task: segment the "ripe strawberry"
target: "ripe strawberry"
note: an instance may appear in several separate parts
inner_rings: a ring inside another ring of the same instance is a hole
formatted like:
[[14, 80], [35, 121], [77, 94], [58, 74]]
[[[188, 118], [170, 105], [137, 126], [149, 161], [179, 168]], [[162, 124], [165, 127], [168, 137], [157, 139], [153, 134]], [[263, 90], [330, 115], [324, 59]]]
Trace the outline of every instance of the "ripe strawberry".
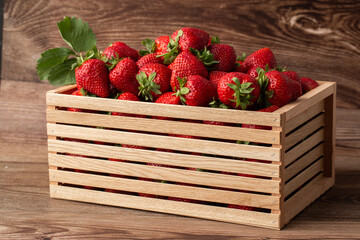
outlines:
[[299, 74], [293, 71], [282, 71], [282, 73], [291, 79], [297, 82], [301, 83], [301, 80]]
[[275, 105], [281, 107], [285, 105], [290, 102], [292, 96], [288, 85], [289, 79], [287, 76], [278, 71], [270, 71], [263, 74], [264, 73], [259, 73], [259, 78], [258, 78], [261, 88], [264, 89], [265, 97], [270, 104]]
[[299, 97], [302, 95], [302, 90], [301, 83], [299, 81], [291, 79], [292, 78], [287, 77], [287, 75], [284, 75], [288, 78], [287, 83], [290, 93], [291, 97], [289, 102], [294, 101]]
[[302, 91], [305, 93], [315, 88], [320, 85], [314, 80], [309, 78], [301, 78], [301, 81]]
[[189, 50], [189, 48], [197, 49], [198, 50], [202, 50], [209, 42], [210, 37], [208, 33], [202, 30], [194, 28], [186, 27], [179, 30], [174, 32], [171, 37], [174, 41], [178, 35], [178, 33], [180, 30], [182, 31], [182, 35], [178, 41], [181, 51], [185, 51]]
[[170, 86], [171, 70], [164, 65], [157, 63], [150, 63], [140, 68], [138, 75], [136, 77], [139, 84], [139, 94], [145, 98], [145, 100], [150, 100], [152, 101], [160, 96], [161, 94], [170, 90]]
[[75, 76], [77, 84], [80, 88], [84, 88], [87, 91], [100, 97], [104, 97], [105, 98], [109, 96], [110, 87], [109, 76], [109, 71], [104, 62], [98, 59], [89, 59], [85, 61], [81, 65], [75, 69]]
[[139, 85], [136, 79], [136, 76], [138, 72], [138, 68], [136, 64], [132, 59], [128, 58], [124, 58], [116, 64], [116, 65], [110, 72], [110, 76], [109, 74], [110, 81], [114, 87], [123, 92], [129, 92], [135, 95], [139, 94], [138, 93], [138, 87]]
[[170, 104], [179, 105], [181, 104], [180, 97], [176, 96], [174, 92], [167, 92], [163, 94], [155, 101], [155, 103]]
[[209, 47], [210, 53], [213, 54], [214, 60], [220, 62], [212, 66], [213, 71], [214, 70], [227, 72], [231, 71], [234, 67], [234, 66], [236, 59], [236, 54], [234, 48], [229, 45], [225, 44], [211, 44]]
[[[133, 101], [140, 101], [140, 99], [135, 95], [131, 93], [127, 92], [123, 93], [116, 99], [122, 100]], [[146, 116], [144, 115], [132, 114], [124, 113], [112, 112], [111, 115], [122, 116], [137, 117], [146, 118]]]
[[170, 39], [170, 37], [168, 36], [161, 36], [156, 39], [155, 40], [156, 45], [156, 49], [155, 51], [156, 55], [160, 55], [164, 54], [168, 52], [168, 46]]
[[[112, 46], [115, 47], [114, 52], [115, 50], [118, 54], [119, 59], [123, 58], [124, 57], [129, 57], [136, 62], [139, 58], [140, 57], [138, 52], [134, 49], [125, 44], [125, 43], [117, 41], [119, 42], [113, 42]], [[103, 53], [105, 55], [106, 55], [105, 50], [106, 52], [106, 48]]]
[[[267, 71], [269, 70], [265, 67], [267, 66], [262, 65], [261, 66], [253, 67], [247, 71], [247, 74], [255, 78], [259, 77], [258, 76], [258, 68], [265, 69], [263, 70]], [[265, 70], [266, 69], [268, 70]]]
[[144, 56], [139, 59], [136, 63], [139, 69], [143, 66], [150, 63], [156, 63], [163, 64], [163, 59], [160, 58], [154, 53], [150, 54]]
[[260, 88], [256, 80], [252, 77], [246, 74], [238, 72], [233, 72], [227, 74], [221, 78], [219, 84], [218, 82], [217, 90], [220, 101], [226, 105], [230, 106], [234, 108], [240, 109], [240, 108], [244, 110], [256, 103], [260, 94]]
[[277, 64], [275, 57], [272, 51], [268, 48], [263, 48], [256, 51], [250, 55], [244, 60], [243, 64], [245, 65], [246, 69], [246, 71], [249, 71], [251, 68], [260, 66], [264, 66], [267, 64], [269, 65], [267, 66], [271, 69], [275, 68]]
[[184, 51], [177, 56], [172, 64], [172, 73], [171, 77], [170, 84], [173, 90], [174, 91], [178, 90], [179, 86], [178, 77], [181, 78], [187, 77], [193, 75], [199, 75], [205, 78], [209, 77], [208, 76], [208, 73], [203, 63], [195, 56], [189, 51]]
[[211, 82], [217, 87], [218, 84], [220, 80], [223, 76], [227, 74], [227, 72], [219, 71], [210, 71], [209, 74], [209, 81]]
[[179, 85], [179, 89], [176, 93], [177, 96], [179, 96], [183, 103], [189, 106], [207, 106], [215, 96], [214, 88], [210, 81], [198, 75], [192, 75], [184, 79], [178, 78]]
[[[273, 128], [268, 126], [264, 126], [249, 124], [242, 124], [242, 127], [245, 128], [257, 129], [270, 130]], [[279, 107], [275, 105], [273, 105], [271, 106], [257, 111], [260, 112], [273, 112], [280, 108]]]
[[234, 71], [236, 72], [240, 72], [244, 73], [248, 72], [246, 70], [245, 64], [243, 63], [246, 58], [246, 54], [244, 53], [243, 52], [242, 56], [239, 56], [236, 58], [235, 67]]

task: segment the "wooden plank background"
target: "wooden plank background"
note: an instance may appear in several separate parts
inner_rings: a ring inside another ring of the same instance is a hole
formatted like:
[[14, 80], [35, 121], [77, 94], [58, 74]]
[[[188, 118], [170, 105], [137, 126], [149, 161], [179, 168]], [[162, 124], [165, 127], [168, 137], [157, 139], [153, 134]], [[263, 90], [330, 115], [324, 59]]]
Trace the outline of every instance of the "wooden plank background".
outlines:
[[215, 0], [199, 1], [188, 0], [176, 1], [134, 1], [128, 0], [120, 1], [112, 0], [104, 1], [38, 0], [5, 0], [4, 11], [2, 80], [39, 81], [35, 71], [36, 61], [44, 50], [55, 47], [65, 46], [57, 30], [56, 23], [66, 15], [80, 17], [90, 25], [98, 39], [98, 48], [103, 49], [112, 42], [120, 40], [139, 50], [142, 40], [146, 38], [154, 39], [161, 35], [167, 35], [184, 26], [200, 28], [220, 37], [222, 42], [232, 44], [239, 55], [243, 52], [250, 53], [260, 48], [267, 46], [273, 50], [280, 64], [298, 72], [303, 76], [326, 81], [336, 81], [338, 85], [338, 107], [349, 108], [359, 108], [360, 104], [360, 40], [359, 24], [360, 20], [360, 1], [219, 1]]
[[[4, 0], [2, 69], [0, 95], [0, 239], [71, 239], [82, 238], [115, 239], [120, 237], [124, 239], [315, 239], [359, 239], [360, 199], [360, 122], [359, 98], [360, 74], [360, 1], [206, 1], [114, 1], [26, 0]], [[113, 207], [59, 200], [49, 198], [49, 181], [48, 177], [45, 92], [53, 88], [48, 83], [39, 81], [35, 71], [36, 61], [44, 50], [55, 47], [65, 46], [55, 25], [64, 15], [78, 16], [90, 24], [98, 38], [98, 47], [102, 49], [115, 40], [123, 41], [139, 49], [141, 40], [171, 33], [182, 26], [200, 27], [213, 35], [219, 35], [224, 43], [232, 43], [238, 54], [254, 51], [265, 46], [271, 47], [281, 65], [287, 65], [301, 74], [319, 80], [334, 81], [338, 83], [336, 154], [336, 183], [334, 187], [299, 215], [281, 232], [219, 222]]]

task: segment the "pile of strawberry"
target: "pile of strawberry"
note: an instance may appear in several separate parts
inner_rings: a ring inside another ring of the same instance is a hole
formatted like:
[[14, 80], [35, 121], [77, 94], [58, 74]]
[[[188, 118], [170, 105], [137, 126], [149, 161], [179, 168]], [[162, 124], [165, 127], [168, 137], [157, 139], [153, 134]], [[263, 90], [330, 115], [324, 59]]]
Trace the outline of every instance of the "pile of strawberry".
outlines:
[[[217, 37], [210, 38], [208, 33], [199, 29], [186, 27], [176, 31], [169, 36], [161, 36], [154, 40], [146, 39], [142, 43], [147, 49], [138, 51], [119, 41], [113, 43], [102, 52], [98, 51], [94, 45], [83, 57], [83, 50], [77, 55], [76, 59], [66, 59], [71, 62], [71, 70], [75, 70], [75, 77], [78, 91], [73, 94], [80, 95], [93, 95], [105, 98], [110, 97], [124, 100], [147, 101], [170, 104], [182, 104], [192, 106], [207, 106], [248, 110], [260, 110], [273, 105], [280, 107], [296, 99], [304, 93], [318, 86], [317, 82], [308, 78], [300, 78], [296, 72], [283, 70], [279, 67], [272, 51], [268, 48], [263, 48], [247, 56], [237, 57], [234, 48], [227, 44], [221, 43]], [[41, 60], [38, 66], [45, 62]], [[50, 71], [49, 79], [53, 76]], [[76, 50], [73, 43], [72, 48]]]

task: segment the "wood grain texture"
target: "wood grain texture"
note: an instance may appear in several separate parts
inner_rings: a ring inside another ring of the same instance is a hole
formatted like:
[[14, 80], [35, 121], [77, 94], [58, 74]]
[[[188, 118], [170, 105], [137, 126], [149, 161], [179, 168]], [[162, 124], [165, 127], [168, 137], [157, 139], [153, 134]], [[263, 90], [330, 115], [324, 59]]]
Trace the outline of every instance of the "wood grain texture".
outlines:
[[[68, 0], [61, 1], [13, 0], [5, 0], [4, 7], [4, 30], [3, 34], [2, 79], [26, 81], [38, 81], [35, 71], [36, 60], [40, 57], [40, 53], [46, 49], [66, 45], [62, 42], [55, 25], [64, 15], [78, 16], [90, 24], [98, 39], [98, 48], [103, 49], [110, 43], [118, 40], [126, 42], [132, 47], [139, 49], [144, 38], [155, 38], [161, 35], [168, 35], [183, 26], [189, 26], [204, 29], [212, 35], [218, 35], [224, 43], [231, 43], [239, 55], [243, 52], [250, 53], [265, 46], [271, 47], [275, 54], [280, 65], [287, 65], [289, 69], [297, 70], [300, 75], [320, 80], [336, 81], [338, 85], [338, 107], [354, 109], [360, 107], [360, 84], [358, 77], [360, 73], [360, 44], [359, 40], [360, 34], [359, 24], [360, 20], [360, 1], [337, 1], [260, 1], [195, 1], [186, 0], [180, 1], [157, 1], [150, 4], [144, 0], [138, 1], [121, 1], [111, 0], [104, 2], [99, 0], [95, 1], [80, 0], [75, 2]], [[18, 57], [21, 52], [22, 66], [18, 67]]]

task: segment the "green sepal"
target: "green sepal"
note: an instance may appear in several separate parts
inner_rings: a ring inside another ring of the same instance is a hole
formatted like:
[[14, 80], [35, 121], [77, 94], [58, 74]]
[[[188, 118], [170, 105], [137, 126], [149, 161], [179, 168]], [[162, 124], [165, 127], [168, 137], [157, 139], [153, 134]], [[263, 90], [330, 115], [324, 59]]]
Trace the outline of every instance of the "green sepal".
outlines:
[[211, 39], [211, 44], [220, 44], [220, 40], [218, 36], [213, 36]]
[[210, 102], [209, 105], [211, 108], [218, 108], [229, 109], [230, 107], [224, 104], [219, 100], [218, 100], [214, 97], [213, 96], [213, 101]]
[[158, 89], [160, 89], [160, 85], [156, 84], [154, 81], [154, 80], [156, 76], [156, 72], [151, 73], [148, 77], [145, 72], [141, 71], [140, 71], [136, 78], [139, 84], [138, 90], [139, 88], [139, 94], [137, 95], [144, 97], [145, 100], [148, 101], [153, 101], [153, 95], [151, 94], [152, 92], [156, 94], [162, 94], [162, 92]]
[[287, 70], [287, 66], [283, 67], [283, 68], [279, 65], [277, 65], [276, 68], [277, 71], [282, 72], [288, 71]]
[[174, 88], [175, 93], [174, 95], [179, 97], [183, 105], [184, 104], [185, 106], [186, 100], [184, 96], [190, 92], [190, 91], [186, 86], [185, 88], [186, 81], [187, 83], [187, 78], [185, 77], [183, 78], [177, 77], [177, 79], [179, 83], [179, 89]]
[[37, 60], [37, 64], [36, 68], [38, 76], [39, 76], [40, 80], [47, 80], [49, 76], [50, 71], [56, 66], [63, 63], [67, 60], [69, 56], [74, 55], [76, 55], [74, 51], [68, 48], [61, 47], [63, 48], [55, 48], [47, 50], [41, 54], [41, 57]]
[[237, 56], [236, 61], [242, 61], [243, 62], [246, 58], [246, 53], [244, 52], [241, 56]]
[[77, 61], [72, 65], [72, 69], [74, 69], [82, 65], [86, 60], [93, 59], [99, 59], [105, 62], [105, 64], [108, 60], [106, 56], [102, 56], [100, 51], [98, 50], [96, 46], [93, 46], [92, 49], [85, 52], [85, 57], [81, 52], [76, 58]]
[[156, 44], [154, 40], [148, 39], [146, 39], [140, 43], [143, 43], [141, 44], [145, 46], [146, 50], [140, 50], [139, 52], [140, 56], [144, 56], [148, 54], [154, 53], [156, 49]]
[[183, 34], [183, 31], [181, 30], [180, 29], [174, 41], [169, 35], [169, 42], [167, 46], [167, 48], [168, 52], [161, 55], [156, 56], [159, 57], [163, 57], [164, 59], [164, 64], [170, 64], [174, 61], [176, 57], [179, 53], [179, 43], [178, 43], [180, 38]]
[[87, 91], [83, 88], [81, 88], [80, 91], [82, 95], [82, 96], [97, 97], [96, 95], [91, 93]]
[[251, 142], [247, 141], [238, 141], [240, 140], [236, 141], [237, 144], [241, 144], [250, 145]]
[[219, 61], [214, 60], [214, 55], [209, 51], [205, 45], [205, 47], [204, 49], [200, 51], [196, 49], [190, 48], [190, 52], [191, 52], [201, 61], [202, 61], [205, 66], [208, 70], [211, 70], [211, 66], [215, 64], [219, 63]]
[[71, 17], [66, 16], [63, 20], [57, 23], [58, 28], [63, 39], [72, 49], [79, 53], [83, 51], [87, 51], [92, 49], [96, 44], [97, 40], [91, 28], [89, 28], [88, 24], [82, 21], [81, 18]]
[[248, 82], [240, 83], [240, 80], [237, 78], [235, 77], [232, 79], [235, 84], [227, 84], [227, 86], [234, 90], [234, 95], [233, 93], [234, 99], [230, 99], [230, 101], [235, 102], [236, 102], [236, 107], [240, 106], [244, 111], [250, 103], [251, 98], [254, 97], [250, 94], [254, 89], [255, 88], [251, 88], [251, 82]]

